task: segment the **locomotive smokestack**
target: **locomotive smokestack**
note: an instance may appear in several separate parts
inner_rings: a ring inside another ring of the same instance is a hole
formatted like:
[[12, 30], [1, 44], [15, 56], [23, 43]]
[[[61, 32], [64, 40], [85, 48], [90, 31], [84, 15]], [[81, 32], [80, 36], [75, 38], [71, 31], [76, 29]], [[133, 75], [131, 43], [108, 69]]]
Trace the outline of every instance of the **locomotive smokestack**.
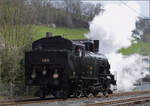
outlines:
[[52, 33], [50, 32], [46, 32], [46, 37], [52, 37]]
[[94, 40], [94, 48], [95, 50], [93, 51], [98, 52], [99, 50], [99, 40]]

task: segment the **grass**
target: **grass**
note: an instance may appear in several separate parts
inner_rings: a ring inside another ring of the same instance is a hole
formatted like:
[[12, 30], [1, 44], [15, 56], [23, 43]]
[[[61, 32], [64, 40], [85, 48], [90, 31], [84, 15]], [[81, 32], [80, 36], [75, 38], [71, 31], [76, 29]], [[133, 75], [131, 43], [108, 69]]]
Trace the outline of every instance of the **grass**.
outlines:
[[132, 45], [131, 46], [127, 48], [123, 48], [118, 51], [119, 52], [123, 54], [124, 55], [128, 55], [137, 53], [143, 55], [149, 55], [150, 53], [150, 43], [148, 42], [143, 42], [139, 40], [138, 39], [137, 43], [132, 43]]
[[[64, 38], [73, 39], [85, 39], [85, 38], [84, 34], [89, 32], [89, 30], [88, 29], [80, 28], [76, 28], [74, 29], [62, 27], [54, 28], [47, 27], [47, 26], [36, 25], [34, 26], [37, 32], [36, 31], [37, 35], [35, 36], [35, 40], [39, 39], [40, 38], [45, 37], [46, 32], [50, 32], [53, 33], [54, 36], [58, 36], [59, 35], [64, 36]], [[132, 45], [131, 46], [127, 48], [123, 48], [118, 51], [118, 52], [123, 54], [124, 55], [129, 55], [137, 53], [143, 55], [149, 55], [150, 53], [150, 43], [146, 43], [139, 40], [138, 39], [137, 43], [132, 43]]]
[[37, 32], [37, 36], [36, 34], [35, 39], [38, 39], [42, 37], [45, 37], [46, 32], [50, 32], [54, 34], [53, 35], [57, 36], [58, 35], [64, 36], [64, 38], [73, 39], [85, 39], [85, 38], [84, 34], [89, 32], [89, 30], [88, 29], [80, 28], [73, 29], [69, 28], [62, 27], [54, 28], [49, 28], [51, 27], [36, 25], [38, 26], [34, 26]]

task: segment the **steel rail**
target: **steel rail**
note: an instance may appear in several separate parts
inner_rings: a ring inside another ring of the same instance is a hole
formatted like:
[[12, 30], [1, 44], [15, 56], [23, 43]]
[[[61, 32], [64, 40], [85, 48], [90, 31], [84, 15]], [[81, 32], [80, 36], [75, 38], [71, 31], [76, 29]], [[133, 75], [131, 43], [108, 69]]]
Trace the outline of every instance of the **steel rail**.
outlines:
[[121, 103], [113, 105], [111, 106], [123, 106], [127, 105], [131, 106], [137, 104], [143, 104], [147, 102], [150, 102], [150, 98], [146, 98], [148, 99], [144, 99], [133, 101], [128, 102], [124, 103]]
[[140, 97], [131, 97], [124, 99], [115, 100], [104, 102], [97, 103], [85, 105], [81, 105], [84, 106], [106, 106], [104, 105], [108, 106], [110, 105], [111, 106], [126, 106], [135, 104], [139, 104], [143, 103], [148, 102], [150, 101], [150, 96], [142, 96]]
[[[87, 98], [88, 97], [76, 98], [61, 99], [50, 98], [44, 99], [46, 100], [41, 100], [37, 98], [22, 99], [18, 100], [20, 99], [16, 100], [12, 100], [0, 101], [0, 106], [15, 106], [21, 104], [28, 104], [43, 103], [49, 103], [61, 101], [65, 101], [76, 100], [86, 100], [94, 98], [100, 98], [104, 97], [103, 95], [99, 95], [95, 97], [94, 96], [90, 96]], [[150, 91], [135, 91], [133, 92], [125, 92], [121, 93], [121, 92], [119, 93], [115, 93], [107, 96], [110, 97], [119, 97], [124, 96], [135, 95], [139, 95], [150, 94]], [[102, 106], [98, 104], [100, 103], [96, 104], [98, 105], [93, 104], [87, 105], [84, 106], [92, 106], [90, 105], [95, 106]], [[145, 99], [147, 99], [146, 97]], [[103, 103], [104, 105], [104, 102]]]

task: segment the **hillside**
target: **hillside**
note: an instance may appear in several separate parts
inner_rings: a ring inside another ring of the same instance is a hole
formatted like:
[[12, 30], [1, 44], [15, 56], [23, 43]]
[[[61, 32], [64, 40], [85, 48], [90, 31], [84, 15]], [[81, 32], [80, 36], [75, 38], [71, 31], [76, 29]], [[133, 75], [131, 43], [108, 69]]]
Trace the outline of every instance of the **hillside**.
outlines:
[[89, 30], [84, 28], [75, 28], [71, 29], [73, 28], [60, 27], [56, 28], [52, 28], [44, 26], [34, 26], [36, 31], [36, 35], [37, 34], [34, 39], [36, 39], [34, 40], [38, 39], [42, 37], [45, 37], [46, 32], [50, 32], [54, 35], [56, 36], [59, 35], [64, 36], [64, 38], [73, 39], [85, 39], [85, 38], [84, 34], [89, 32]]
[[[64, 27], [52, 28], [46, 26], [36, 25], [35, 27], [34, 25], [36, 32], [36, 36], [34, 38], [35, 40], [41, 38], [41, 37], [45, 37], [45, 33], [48, 32], [54, 33], [52, 34], [55, 36], [60, 35], [64, 37], [64, 38], [73, 39], [85, 39], [84, 33], [85, 34], [89, 32], [89, 30], [88, 29], [82, 28], [68, 28]], [[150, 53], [150, 43], [146, 43], [139, 40], [138, 39], [137, 43], [132, 43], [132, 45], [131, 46], [127, 48], [123, 48], [118, 51], [118, 52], [123, 54], [124, 55], [129, 55], [137, 53], [143, 55], [149, 55]]]
[[132, 43], [132, 45], [131, 46], [127, 48], [123, 48], [118, 51], [119, 52], [123, 54], [124, 55], [128, 55], [137, 53], [143, 55], [149, 55], [150, 53], [150, 43], [149, 42], [145, 42], [138, 40], [137, 43]]

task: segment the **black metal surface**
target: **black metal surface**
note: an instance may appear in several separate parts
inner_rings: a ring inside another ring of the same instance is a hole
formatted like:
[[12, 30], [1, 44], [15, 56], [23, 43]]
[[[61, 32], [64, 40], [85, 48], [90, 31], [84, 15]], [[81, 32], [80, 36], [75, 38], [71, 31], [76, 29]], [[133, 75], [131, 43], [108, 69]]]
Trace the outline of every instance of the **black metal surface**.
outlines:
[[56, 97], [68, 97], [71, 95], [77, 96], [77, 94], [82, 95], [87, 95], [92, 92], [94, 96], [97, 92], [109, 93], [110, 91], [110, 84], [115, 85], [116, 81], [114, 80], [114, 76], [110, 73], [109, 68], [110, 70], [110, 64], [109, 64], [107, 59], [103, 54], [99, 54], [98, 51], [98, 47], [99, 41], [97, 40], [94, 41], [90, 40], [77, 40], [73, 41], [57, 36], [58, 37], [53, 37], [43, 38], [33, 42], [32, 46], [32, 50], [25, 53], [25, 59], [26, 77], [25, 75], [26, 81], [26, 85], [31, 86], [40, 86], [41, 97], [43, 98], [50, 93]]

